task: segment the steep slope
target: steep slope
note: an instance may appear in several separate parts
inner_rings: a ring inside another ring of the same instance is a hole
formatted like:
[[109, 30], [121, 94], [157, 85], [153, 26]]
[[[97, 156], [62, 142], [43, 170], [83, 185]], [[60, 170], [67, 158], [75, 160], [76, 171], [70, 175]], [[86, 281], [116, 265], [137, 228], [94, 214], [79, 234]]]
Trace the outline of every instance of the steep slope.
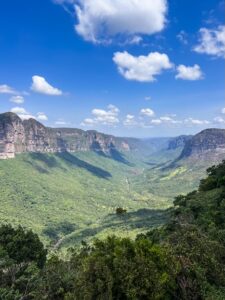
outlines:
[[84, 131], [79, 129], [61, 128], [48, 128], [33, 119], [22, 121], [15, 113], [5, 113], [0, 115], [0, 158], [10, 158], [14, 157], [16, 153], [31, 152], [52, 153], [63, 152], [90, 151], [90, 150], [109, 154], [113, 156], [117, 154], [119, 157], [118, 151], [129, 151], [130, 149], [129, 145], [126, 140], [109, 135], [102, 134], [95, 131]]
[[225, 129], [207, 129], [191, 137], [185, 137], [185, 142], [183, 147], [179, 147], [179, 137], [172, 140], [172, 149], [169, 145], [167, 151], [164, 150], [156, 155], [151, 157], [151, 161], [155, 162], [150, 169], [146, 169], [143, 177], [145, 181], [145, 185], [149, 184], [149, 189], [152, 193], [157, 195], [171, 198], [176, 196], [178, 194], [186, 193], [196, 188], [199, 184], [199, 180], [205, 176], [205, 170], [213, 164], [217, 164], [225, 159]]
[[[0, 216], [0, 222], [20, 223], [38, 232], [46, 243], [63, 239], [65, 245], [98, 235], [104, 236], [111, 231], [133, 235], [138, 231], [145, 232], [147, 227], [158, 225], [165, 221], [165, 216], [162, 210], [171, 205], [173, 197], [177, 194], [189, 192], [197, 186], [200, 178], [204, 176], [206, 168], [224, 157], [224, 130], [207, 130], [193, 137], [185, 136], [174, 138], [158, 138], [141, 140], [133, 138], [119, 138], [94, 131], [84, 131], [79, 129], [61, 128], [63, 129], [48, 128], [33, 119], [22, 121], [17, 115], [10, 113], [0, 114], [0, 154], [1, 158], [15, 157], [11, 160], [0, 160], [0, 197], [1, 201]], [[118, 206], [127, 209], [126, 220], [117, 217], [115, 213]]]
[[185, 143], [184, 148], [179, 158], [179, 159], [183, 159], [187, 158], [191, 156], [200, 158], [198, 157], [203, 157], [211, 154], [212, 156], [219, 155], [224, 155], [225, 153], [225, 129], [206, 129], [197, 134], [190, 139]]
[[187, 143], [192, 137], [191, 135], [183, 135], [176, 137], [169, 140], [168, 147], [167, 149], [170, 150], [176, 149], [182, 147], [180, 148], [184, 148], [184, 147]]
[[17, 155], [14, 159], [6, 160], [0, 160], [0, 197], [1, 201], [0, 216], [0, 222], [8, 222], [15, 225], [19, 224], [32, 229], [40, 235], [47, 244], [73, 232], [73, 241], [77, 242], [83, 239], [88, 239], [99, 233], [104, 235], [108, 232], [117, 231], [127, 234], [127, 228], [120, 218], [114, 219], [117, 207], [124, 207], [129, 213], [129, 230], [131, 235], [138, 231], [146, 231], [146, 224], [152, 226], [163, 221], [160, 210], [169, 206], [168, 199], [154, 195], [147, 191], [146, 187], [142, 186], [141, 192], [136, 191], [132, 183], [134, 178], [142, 174], [143, 165], [134, 163], [126, 164], [91, 151], [84, 152], [47, 154], [43, 153], [25, 153]]

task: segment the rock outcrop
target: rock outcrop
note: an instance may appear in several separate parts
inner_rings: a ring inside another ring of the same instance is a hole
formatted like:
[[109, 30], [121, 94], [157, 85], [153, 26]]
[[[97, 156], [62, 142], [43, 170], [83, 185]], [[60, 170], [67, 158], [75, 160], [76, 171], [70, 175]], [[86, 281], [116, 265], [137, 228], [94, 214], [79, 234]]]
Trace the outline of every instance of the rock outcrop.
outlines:
[[196, 156], [200, 157], [207, 154], [210, 155], [210, 154], [214, 155], [219, 154], [223, 154], [225, 159], [225, 129], [206, 129], [195, 135], [185, 143], [183, 150], [179, 158], [180, 159], [187, 158], [191, 156]]
[[198, 157], [207, 155], [210, 160], [210, 155], [225, 158], [225, 129], [207, 129], [193, 136], [180, 136], [176, 138], [156, 139], [147, 139], [121, 138], [108, 135], [92, 130], [85, 131], [80, 129], [70, 128], [52, 128], [46, 127], [34, 119], [25, 120], [21, 120], [18, 115], [10, 112], [0, 114], [0, 159], [13, 158], [17, 153], [32, 152], [50, 153], [88, 151], [94, 151], [109, 156], [113, 156], [121, 159], [119, 152], [133, 151], [145, 156], [153, 151], [161, 151], [165, 146], [165, 150], [175, 150], [178, 148], [183, 149], [180, 156], [177, 160], [190, 157]]
[[43, 153], [50, 152], [54, 153], [59, 152], [93, 151], [100, 151], [106, 154], [111, 152], [112, 149], [116, 149], [119, 151], [129, 151], [130, 149], [129, 145], [125, 139], [103, 134], [96, 131], [84, 131], [79, 129], [65, 128], [49, 128], [44, 126], [44, 125], [33, 119], [26, 120], [22, 121], [16, 114], [10, 112], [8, 113], [0, 114], [0, 158], [2, 159], [13, 158], [17, 153], [30, 152], [41, 152]]
[[185, 145], [192, 137], [191, 135], [183, 135], [173, 138], [169, 141], [167, 150], [174, 150], [178, 148], [183, 148]]

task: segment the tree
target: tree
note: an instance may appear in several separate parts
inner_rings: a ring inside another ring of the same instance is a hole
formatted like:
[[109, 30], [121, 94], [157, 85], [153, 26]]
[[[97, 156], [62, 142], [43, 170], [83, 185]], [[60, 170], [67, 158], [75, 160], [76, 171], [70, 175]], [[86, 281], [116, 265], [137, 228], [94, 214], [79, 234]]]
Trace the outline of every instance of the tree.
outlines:
[[14, 228], [10, 225], [2, 225], [0, 228], [0, 299], [14, 300], [17, 299], [33, 299], [28, 296], [35, 288], [39, 279], [39, 270], [44, 266], [46, 259], [46, 255], [47, 253], [39, 239], [38, 236], [31, 231], [25, 231], [20, 225], [18, 228]]

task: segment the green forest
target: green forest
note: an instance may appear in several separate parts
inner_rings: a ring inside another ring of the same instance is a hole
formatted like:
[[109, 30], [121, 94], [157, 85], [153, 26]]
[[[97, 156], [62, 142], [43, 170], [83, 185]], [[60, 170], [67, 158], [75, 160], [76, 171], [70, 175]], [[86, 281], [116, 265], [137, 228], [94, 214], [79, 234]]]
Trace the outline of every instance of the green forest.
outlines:
[[[63, 255], [53, 251], [47, 251], [37, 235], [31, 231], [20, 227], [13, 227], [9, 224], [2, 225], [0, 229], [0, 300], [27, 300], [31, 299], [40, 300], [48, 299], [57, 300], [92, 300], [161, 299], [165, 300], [180, 299], [188, 299], [225, 300], [225, 160], [222, 163], [207, 170], [208, 176], [200, 182], [198, 189], [186, 195], [180, 195], [175, 198], [173, 207], [168, 209], [168, 219], [164, 225], [137, 235], [135, 239], [118, 237], [111, 235], [103, 239], [95, 239], [93, 243], [82, 242], [79, 248], [69, 248], [67, 254]], [[126, 210], [118, 209], [117, 214], [126, 215]]]

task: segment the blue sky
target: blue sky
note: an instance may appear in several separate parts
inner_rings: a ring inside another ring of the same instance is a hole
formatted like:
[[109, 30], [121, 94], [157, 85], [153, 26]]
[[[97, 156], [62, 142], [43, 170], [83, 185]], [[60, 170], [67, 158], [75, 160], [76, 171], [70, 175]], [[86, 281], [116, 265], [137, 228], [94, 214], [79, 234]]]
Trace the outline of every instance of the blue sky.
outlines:
[[171, 136], [194, 133], [209, 127], [225, 127], [224, 59], [225, 49], [224, 1], [208, 0], [203, 1], [185, 0], [97, 0], [8, 0], [0, 2], [0, 112], [11, 111], [18, 113], [23, 118], [33, 117], [47, 126], [62, 127], [78, 127], [86, 130], [93, 129], [117, 135], [146, 137], [157, 136]]

